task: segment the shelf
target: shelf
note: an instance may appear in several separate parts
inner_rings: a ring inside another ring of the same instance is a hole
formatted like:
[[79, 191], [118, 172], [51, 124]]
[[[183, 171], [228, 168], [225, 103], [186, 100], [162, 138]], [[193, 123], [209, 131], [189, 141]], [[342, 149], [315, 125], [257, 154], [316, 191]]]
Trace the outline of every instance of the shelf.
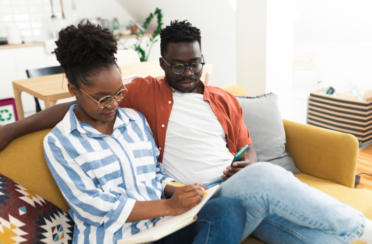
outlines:
[[34, 43], [18, 44], [12, 44], [0, 45], [0, 50], [10, 49], [19, 48], [31, 47], [40, 46], [44, 46], [44, 43], [42, 42], [38, 42]]
[[[136, 38], [137, 37], [136, 34], [131, 34], [129, 35], [122, 35], [120, 39], [125, 39]], [[152, 35], [152, 33], [146, 33], [145, 32], [144, 37], [148, 37]]]

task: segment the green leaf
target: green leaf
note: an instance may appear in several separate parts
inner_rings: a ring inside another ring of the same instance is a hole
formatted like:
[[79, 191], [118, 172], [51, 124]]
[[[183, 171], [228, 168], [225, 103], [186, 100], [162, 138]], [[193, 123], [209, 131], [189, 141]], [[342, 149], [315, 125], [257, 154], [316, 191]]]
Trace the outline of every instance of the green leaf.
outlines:
[[[140, 29], [136, 34], [136, 38], [137, 42], [138, 43], [134, 44], [134, 49], [138, 54], [140, 58], [141, 62], [147, 61], [152, 48], [153, 44], [158, 41], [157, 35], [159, 37], [163, 24], [162, 20], [163, 16], [162, 11], [161, 9], [156, 7], [154, 13], [150, 13], [148, 17], [145, 20], [142, 26], [143, 29]], [[151, 47], [147, 50], [147, 54], [146, 56], [146, 51], [141, 47], [140, 47], [142, 39], [143, 38], [150, 23], [155, 16], [157, 17], [157, 27], [149, 38], [149, 42], [147, 42], [146, 47], [146, 48], [150, 46]]]

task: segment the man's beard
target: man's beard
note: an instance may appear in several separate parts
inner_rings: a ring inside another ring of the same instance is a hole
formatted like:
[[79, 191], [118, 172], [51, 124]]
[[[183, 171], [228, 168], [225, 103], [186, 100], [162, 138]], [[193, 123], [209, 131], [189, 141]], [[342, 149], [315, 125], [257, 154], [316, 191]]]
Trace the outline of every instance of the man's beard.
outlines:
[[[189, 77], [184, 77], [180, 79], [175, 80], [176, 83], [179, 84], [184, 82], [188, 83], [186, 82], [195, 82], [196, 80], [196, 82], [200, 79], [196, 76], [193, 76]], [[198, 85], [196, 84], [193, 88], [192, 90], [186, 91], [180, 91], [178, 92], [186, 93], [190, 93], [194, 92], [197, 88]]]

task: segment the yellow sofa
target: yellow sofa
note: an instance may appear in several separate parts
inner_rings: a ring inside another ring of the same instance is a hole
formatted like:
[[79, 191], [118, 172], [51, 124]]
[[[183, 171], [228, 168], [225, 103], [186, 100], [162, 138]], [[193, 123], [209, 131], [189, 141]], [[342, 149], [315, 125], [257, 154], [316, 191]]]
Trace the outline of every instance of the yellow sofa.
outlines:
[[[310, 126], [289, 121], [283, 119], [287, 141], [286, 150], [293, 158], [297, 168], [303, 173], [296, 175], [301, 181], [326, 193], [345, 203], [349, 204], [360, 211], [367, 217], [372, 219], [372, 191], [358, 189], [354, 189], [354, 180], [358, 151], [358, 142], [356, 138], [351, 135]], [[65, 211], [69, 209], [54, 180], [45, 161], [43, 149], [43, 139], [50, 129], [47, 129], [26, 135], [15, 140], [4, 150], [0, 154], [0, 173], [14, 180], [35, 193], [47, 199]], [[245, 95], [244, 89], [238, 86], [223, 88], [234, 94]], [[264, 243], [256, 239], [250, 237], [242, 243], [247, 244]], [[353, 243], [364, 243], [357, 241]]]

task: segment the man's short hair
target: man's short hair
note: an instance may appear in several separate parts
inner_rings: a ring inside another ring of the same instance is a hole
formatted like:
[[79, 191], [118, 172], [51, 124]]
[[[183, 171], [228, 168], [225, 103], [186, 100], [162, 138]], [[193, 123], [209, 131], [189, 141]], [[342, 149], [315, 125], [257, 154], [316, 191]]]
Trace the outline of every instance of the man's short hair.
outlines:
[[161, 43], [160, 42], [161, 51], [161, 55], [164, 56], [167, 51], [167, 47], [169, 43], [173, 43], [186, 42], [192, 43], [196, 41], [199, 43], [201, 49], [201, 33], [200, 29], [197, 28], [192, 26], [187, 20], [182, 21], [174, 20], [176, 21], [171, 21], [170, 25], [162, 29], [160, 33]]

